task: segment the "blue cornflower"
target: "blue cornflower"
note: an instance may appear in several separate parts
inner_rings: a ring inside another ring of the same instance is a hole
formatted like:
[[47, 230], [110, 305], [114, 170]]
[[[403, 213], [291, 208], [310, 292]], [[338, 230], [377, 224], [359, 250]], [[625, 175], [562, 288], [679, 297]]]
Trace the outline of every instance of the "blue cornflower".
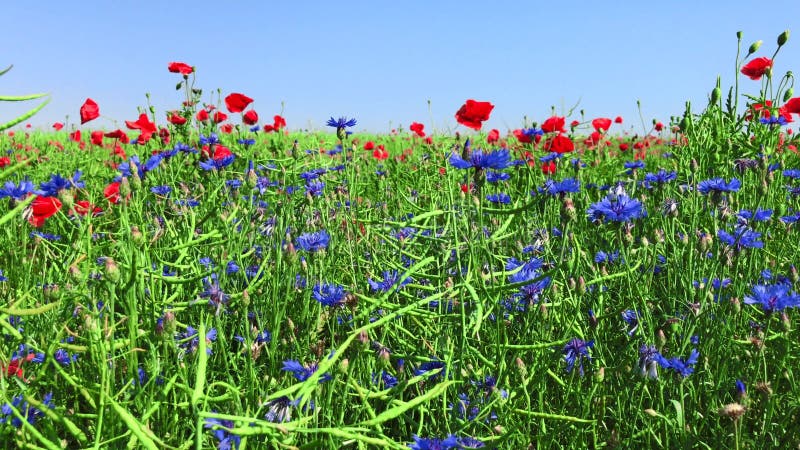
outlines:
[[565, 345], [562, 351], [565, 356], [565, 360], [567, 364], [566, 371], [571, 373], [577, 361], [580, 375], [584, 375], [583, 364], [583, 359], [585, 358], [591, 361], [591, 357], [589, 354], [589, 348], [593, 347], [594, 340], [586, 342], [578, 338], [574, 338]]
[[205, 288], [203, 292], [198, 295], [202, 298], [207, 298], [209, 301], [209, 305], [214, 306], [218, 315], [222, 307], [228, 303], [230, 296], [222, 291], [219, 285], [217, 274], [211, 274], [211, 276], [203, 279], [204, 288]]
[[640, 160], [636, 160], [638, 161], [632, 161], [626, 162], [625, 161], [624, 166], [627, 170], [626, 171], [627, 174], [633, 174], [634, 171], [638, 169], [643, 169], [645, 166], [645, 162]]
[[65, 189], [69, 189], [73, 187], [78, 188], [85, 188], [85, 183], [80, 180], [82, 173], [80, 170], [76, 170], [76, 171], [71, 179], [67, 179], [57, 174], [52, 174], [49, 181], [41, 183], [39, 190], [33, 191], [38, 195], [48, 197], [56, 197], [60, 191]]
[[202, 169], [206, 171], [219, 170], [233, 163], [236, 157], [232, 154], [222, 158], [216, 159], [212, 158], [205, 161], [201, 161], [199, 164]]
[[782, 172], [782, 174], [784, 177], [796, 179], [800, 179], [800, 169], [787, 169]]
[[198, 153], [198, 150], [189, 146], [189, 145], [179, 142], [178, 141], [173, 148], [173, 150], [191, 154], [194, 153]]
[[[283, 362], [284, 365], [281, 370], [289, 372], [299, 381], [305, 381], [318, 370], [318, 362], [312, 362], [304, 365], [295, 360], [287, 360]], [[331, 379], [333, 377], [328, 374], [324, 374], [319, 380], [320, 384]]]
[[218, 138], [217, 134], [212, 132], [208, 137], [203, 136], [202, 133], [199, 137], [199, 141], [200, 145], [211, 145], [218, 144], [221, 142]]
[[32, 238], [36, 237], [49, 241], [57, 241], [61, 240], [62, 236], [38, 231], [32, 231], [29, 236]]
[[[446, 372], [446, 366], [444, 362], [438, 359], [434, 359], [423, 363], [414, 371], [414, 376], [420, 376], [424, 375], [429, 377], [429, 380], [434, 380], [445, 376]], [[436, 371], [434, 370], [440, 369], [442, 370], [437, 373], [429, 376], [429, 372]]]
[[398, 382], [397, 378], [391, 374], [383, 370], [379, 376], [373, 374], [372, 379], [373, 384], [379, 385], [379, 383], [383, 383], [384, 388], [388, 389], [397, 386]]
[[326, 249], [329, 243], [330, 237], [326, 230], [322, 230], [315, 232], [301, 234], [297, 239], [297, 247], [309, 252], [315, 252]]
[[655, 346], [643, 344], [640, 348], [639, 353], [639, 362], [640, 372], [643, 377], [654, 378], [658, 378], [658, 373], [657, 371], [659, 359], [663, 359]]
[[337, 120], [332, 117], [326, 122], [326, 126], [337, 128], [337, 130], [346, 128], [353, 127], [357, 124], [357, 120], [355, 118], [349, 119], [346, 117], [341, 117]]
[[73, 362], [75, 362], [78, 358], [78, 354], [70, 355], [64, 348], [60, 348], [54, 352], [54, 359], [60, 364], [64, 366], [69, 366]]
[[638, 328], [639, 324], [639, 315], [638, 311], [632, 310], [626, 310], [621, 313], [623, 320], [627, 323], [630, 328], [627, 333], [630, 336], [632, 336]]
[[744, 304], [759, 304], [766, 313], [770, 313], [783, 310], [790, 307], [800, 307], [800, 296], [793, 291], [790, 291], [791, 286], [783, 283], [768, 285], [754, 285], [751, 290], [752, 294], [744, 297]]
[[217, 447], [218, 450], [234, 450], [238, 449], [241, 440], [240, 436], [231, 434], [226, 431], [225, 428], [230, 429], [235, 426], [234, 422], [215, 418], [207, 418], [204, 423], [204, 428], [214, 429], [213, 430], [214, 437], [218, 440]]
[[502, 193], [491, 194], [487, 194], [486, 198], [489, 202], [503, 204], [508, 204], [512, 201], [509, 195], [501, 192]]
[[[198, 331], [194, 328], [187, 325], [185, 333], [178, 333], [175, 337], [179, 348], [180, 348], [191, 354], [197, 350], [199, 343]], [[210, 344], [216, 340], [217, 336], [217, 331], [215, 328], [211, 328], [205, 335], [206, 343]], [[213, 354], [210, 345], [207, 345], [206, 352], [209, 355]]]
[[651, 189], [655, 185], [662, 185], [675, 180], [677, 177], [677, 173], [674, 171], [668, 172], [661, 168], [658, 172], [654, 173], [649, 173], [645, 174], [644, 180], [644, 184], [646, 188]]
[[335, 147], [327, 151], [327, 153], [329, 156], [333, 156], [337, 154], [339, 154], [343, 152], [343, 149], [341, 145], [336, 145]]
[[778, 125], [782, 126], [788, 123], [786, 119], [783, 115], [777, 115], [775, 116], [767, 117], [763, 117], [758, 120], [763, 124], [768, 125]]
[[742, 381], [737, 379], [735, 383], [735, 389], [737, 397], [740, 400], [747, 396], [747, 391], [745, 383]]
[[[550, 152], [540, 157], [539, 156], [539, 161], [543, 163], [548, 163], [562, 158], [563, 154], [555, 152]], [[571, 163], [576, 164], [577, 159], [576, 159]]]
[[602, 264], [612, 264], [620, 260], [620, 251], [619, 250], [607, 253], [603, 251], [598, 251], [595, 255], [594, 259], [595, 263]]
[[4, 282], [8, 281], [8, 278], [4, 276], [3, 277], [3, 272], [1, 268], [0, 271], [0, 282]]
[[543, 187], [541, 190], [552, 196], [569, 193], [576, 193], [580, 191], [580, 181], [573, 178], [567, 178], [558, 182], [551, 179], [546, 180]]
[[519, 288], [518, 292], [512, 294], [512, 298], [515, 300], [515, 304], [505, 303], [504, 306], [511, 311], [515, 309], [522, 312], [526, 312], [529, 308], [538, 302], [541, 295], [551, 282], [551, 277], [546, 276], [541, 279], [526, 285]]
[[512, 271], [518, 268], [522, 268], [520, 270], [508, 276], [509, 283], [518, 283], [532, 280], [539, 276], [539, 270], [543, 264], [543, 260], [533, 257], [524, 263], [519, 261], [515, 258], [511, 258], [507, 261], [505, 269], [508, 272]]
[[737, 213], [737, 217], [742, 224], [747, 224], [748, 221], [752, 220], [757, 222], [761, 222], [769, 220], [772, 216], [773, 210], [769, 209], [766, 210], [759, 208], [754, 213], [748, 210], [742, 210]]
[[305, 185], [306, 190], [306, 194], [313, 196], [322, 196], [325, 185], [325, 182], [310, 182]]
[[510, 160], [509, 152], [506, 148], [489, 153], [485, 153], [480, 150], [473, 151], [469, 156], [468, 160], [464, 160], [457, 154], [452, 154], [449, 160], [451, 165], [460, 169], [467, 169], [471, 168], [480, 169], [491, 169], [500, 170], [509, 166]]
[[397, 290], [414, 280], [409, 277], [407, 277], [401, 281], [398, 280], [400, 276], [397, 270], [387, 271], [389, 270], [383, 272], [383, 281], [376, 281], [368, 277], [368, 283], [373, 291], [387, 292], [396, 286]]
[[239, 272], [240, 268], [238, 264], [233, 260], [230, 260], [226, 265], [226, 273], [227, 275], [231, 275]]
[[155, 186], [150, 189], [152, 193], [153, 193], [160, 196], [167, 196], [172, 190], [171, 186], [163, 185], [161, 186]]
[[237, 142], [238, 143], [247, 147], [254, 145], [256, 142], [256, 140], [251, 138], [247, 139], [238, 139]]
[[671, 369], [679, 373], [684, 379], [694, 372], [693, 366], [698, 362], [699, 357], [699, 353], [695, 347], [691, 352], [689, 357], [684, 360], [677, 357], [667, 359], [659, 353], [655, 354], [655, 358], [662, 367]]
[[631, 220], [646, 217], [647, 213], [640, 201], [631, 198], [624, 194], [616, 195], [610, 194], [601, 201], [593, 204], [588, 208], [587, 213], [590, 220], [597, 221], [607, 220], [617, 222], [627, 222]]
[[713, 179], [701, 181], [698, 186], [698, 191], [702, 194], [706, 195], [708, 194], [717, 195], [724, 192], [738, 192], [741, 186], [741, 183], [738, 179], [734, 178], [728, 183], [723, 178], [715, 178]]
[[764, 244], [758, 240], [761, 236], [761, 233], [752, 230], [746, 226], [740, 224], [735, 226], [733, 235], [722, 229], [718, 230], [717, 236], [720, 240], [722, 242], [732, 247], [737, 251], [739, 251], [745, 248], [763, 248]]
[[486, 181], [490, 183], [496, 183], [510, 179], [510, 174], [504, 172], [488, 171], [486, 174]]
[[481, 441], [477, 439], [472, 437], [466, 436], [467, 437], [458, 438], [458, 442], [459, 448], [463, 449], [478, 448], [482, 448], [486, 445]]
[[459, 441], [455, 435], [450, 435], [444, 439], [436, 438], [422, 438], [415, 435], [413, 436], [414, 442], [408, 445], [412, 450], [441, 450], [456, 449], [460, 448]]
[[19, 201], [23, 200], [30, 194], [34, 192], [34, 185], [30, 180], [24, 179], [17, 185], [10, 181], [5, 182], [2, 189], [0, 189], [0, 199], [7, 197]]
[[312, 294], [315, 299], [324, 306], [331, 307], [335, 307], [343, 305], [346, 300], [346, 293], [343, 286], [326, 283], [321, 284], [316, 284], [312, 289]]

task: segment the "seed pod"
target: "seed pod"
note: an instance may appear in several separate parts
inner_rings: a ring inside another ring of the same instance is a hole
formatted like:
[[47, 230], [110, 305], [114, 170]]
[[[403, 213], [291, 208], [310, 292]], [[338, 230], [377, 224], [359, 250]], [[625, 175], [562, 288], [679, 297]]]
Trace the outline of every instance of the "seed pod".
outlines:
[[778, 47], [780, 47], [786, 44], [788, 40], [790, 35], [790, 31], [787, 29], [778, 36], [777, 41]]
[[754, 53], [759, 49], [763, 42], [762, 40], [759, 40], [755, 42], [749, 47], [748, 53], [747, 57], [748, 56]]

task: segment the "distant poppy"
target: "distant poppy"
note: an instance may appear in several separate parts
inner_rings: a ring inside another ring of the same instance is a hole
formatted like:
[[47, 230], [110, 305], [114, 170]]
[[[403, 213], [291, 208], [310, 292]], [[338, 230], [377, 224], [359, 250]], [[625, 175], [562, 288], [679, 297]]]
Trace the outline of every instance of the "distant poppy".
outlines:
[[102, 212], [102, 208], [97, 207], [89, 203], [89, 201], [83, 200], [79, 200], [74, 202], [74, 206], [72, 212], [71, 210], [70, 215], [75, 216], [86, 216], [91, 210], [92, 215], [96, 215]]
[[125, 132], [120, 129], [118, 129], [104, 134], [104, 136], [109, 138], [118, 139], [121, 143], [126, 144], [129, 142], [129, 138]]
[[374, 142], [370, 141], [368, 141], [364, 144], [363, 148], [368, 151], [372, 150], [376, 147], [375, 146]]
[[169, 72], [174, 73], [179, 73], [186, 76], [194, 72], [194, 68], [191, 66], [182, 62], [172, 62], [168, 64], [168, 68]]
[[242, 112], [251, 102], [252, 104], [253, 99], [248, 97], [243, 94], [239, 93], [231, 93], [224, 99], [227, 110], [231, 113], [237, 113]]
[[409, 128], [413, 132], [418, 136], [421, 137], [425, 137], [424, 126], [423, 124], [415, 122], [412, 122], [412, 123]]
[[660, 132], [661, 131], [663, 130], [664, 126], [662, 122], [656, 122], [656, 124], [654, 126], [655, 130]]
[[214, 152], [213, 159], [217, 160], [221, 160], [225, 158], [233, 155], [233, 153], [226, 147], [222, 145], [219, 144], [214, 147], [215, 151]]
[[274, 118], [273, 128], [276, 130], [280, 130], [286, 126], [286, 121], [283, 117], [279, 115], [275, 115]]
[[248, 110], [242, 117], [242, 120], [245, 124], [250, 125], [255, 125], [258, 121], [258, 115], [256, 111], [251, 109], [252, 110]]
[[621, 124], [623, 123], [623, 118], [621, 116], [617, 116], [614, 120], [614, 123]]
[[574, 144], [571, 139], [566, 136], [562, 134], [557, 135], [552, 137], [546, 141], [544, 150], [548, 151], [560, 153], [565, 153], [574, 151]]
[[553, 161], [549, 161], [542, 164], [541, 169], [542, 173], [546, 175], [552, 175], [556, 173], [557, 169], [556, 163]]
[[3, 168], [11, 164], [11, 160], [9, 157], [5, 156], [4, 157], [0, 157], [0, 168]]
[[565, 117], [553, 116], [544, 121], [541, 128], [545, 133], [556, 132], [560, 133], [567, 131], [564, 129], [565, 123]]
[[604, 133], [608, 131], [612, 123], [611, 119], [607, 118], [597, 118], [592, 121], [592, 125], [596, 131], [600, 133]]
[[626, 151], [629, 149], [629, 145], [628, 144], [623, 142], [624, 143], [620, 143], [618, 147], [620, 151]]
[[81, 124], [84, 124], [99, 117], [99, 107], [95, 101], [88, 97], [80, 109]]
[[771, 59], [764, 57], [760, 57], [752, 60], [747, 64], [741, 68], [741, 73], [747, 76], [752, 80], [760, 80], [763, 75], [772, 67], [773, 63]]
[[57, 122], [52, 125], [52, 126], [56, 131], [60, 131], [64, 126], [62, 123], [58, 122]]
[[577, 127], [580, 123], [578, 120], [574, 120], [570, 122], [570, 127], [573, 128]]
[[174, 125], [183, 125], [187, 122], [186, 118], [173, 111], [169, 114], [167, 119], [169, 123], [173, 124]]
[[499, 130], [495, 129], [491, 129], [487, 136], [487, 143], [492, 144], [496, 143], [499, 139]]
[[119, 203], [120, 197], [119, 190], [120, 186], [120, 182], [113, 182], [106, 186], [104, 190], [104, 196], [110, 203], [115, 204]]
[[457, 122], [469, 128], [480, 130], [483, 121], [488, 120], [494, 107], [490, 102], [483, 102], [470, 99], [457, 111], [456, 115], [455, 115]]
[[389, 156], [388, 152], [385, 149], [384, 145], [381, 144], [374, 150], [372, 154], [374, 158], [380, 160], [384, 160], [388, 158]]
[[520, 143], [531, 143], [533, 140], [533, 134], [529, 134], [525, 133], [525, 130], [521, 129], [515, 129], [514, 131], [513, 129], [513, 134], [517, 139]]
[[207, 110], [203, 109], [196, 114], [196, 120], [200, 122], [205, 122], [209, 120], [209, 115]]
[[80, 142], [81, 140], [81, 130], [75, 130], [74, 132], [70, 133], [70, 135], [69, 136], [72, 141], [76, 142]]
[[213, 117], [213, 121], [216, 123], [220, 123], [224, 121], [228, 118], [227, 114], [221, 111], [215, 111]]
[[102, 130], [96, 130], [91, 132], [90, 139], [92, 144], [98, 146], [102, 146], [103, 142], [103, 138], [104, 134]]
[[232, 133], [233, 129], [233, 124], [229, 123], [228, 123], [220, 126], [219, 129], [222, 133], [228, 134]]

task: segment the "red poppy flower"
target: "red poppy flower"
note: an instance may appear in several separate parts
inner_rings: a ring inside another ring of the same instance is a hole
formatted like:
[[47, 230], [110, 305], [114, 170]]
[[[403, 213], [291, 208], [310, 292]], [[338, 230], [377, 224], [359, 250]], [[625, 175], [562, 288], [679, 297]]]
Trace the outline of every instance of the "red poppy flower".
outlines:
[[457, 120], [457, 122], [469, 128], [480, 130], [483, 121], [488, 120], [494, 107], [490, 102], [482, 102], [469, 99], [457, 112], [455, 116]]
[[784, 110], [789, 113], [800, 114], [800, 97], [792, 98], [785, 103], [783, 107]]
[[421, 137], [425, 137], [424, 126], [423, 124], [415, 122], [412, 122], [412, 123], [409, 128], [413, 132], [418, 136]]
[[273, 125], [264, 125], [263, 130], [265, 131], [263, 132], [269, 133], [275, 131], [275, 129]]
[[664, 127], [663, 123], [659, 122], [656, 122], [654, 126], [655, 130], [660, 132], [661, 131], [662, 131]]
[[0, 157], [0, 168], [3, 168], [11, 164], [11, 161], [9, 157], [5, 156], [6, 157]]
[[42, 226], [46, 219], [56, 214], [60, 209], [62, 205], [61, 201], [55, 197], [47, 197], [37, 196], [31, 204], [30, 207], [30, 213], [28, 220], [31, 225], [38, 228]]
[[597, 118], [592, 121], [592, 125], [596, 131], [600, 133], [604, 133], [608, 131], [612, 123], [611, 119], [607, 118]]
[[196, 120], [200, 122], [205, 122], [209, 120], [209, 116], [208, 112], [204, 109], [201, 109], [196, 115]]
[[499, 130], [495, 129], [491, 129], [487, 136], [487, 143], [492, 144], [496, 143], [499, 139]]
[[92, 98], [88, 98], [80, 108], [81, 124], [84, 124], [99, 117], [99, 107], [96, 102], [91, 99]]
[[602, 135], [597, 131], [593, 131], [590, 135], [584, 142], [585, 145], [590, 146], [596, 146], [600, 141], [602, 137]]
[[25, 370], [21, 367], [23, 362], [30, 362], [37, 356], [33, 353], [29, 353], [23, 358], [17, 357], [13, 357], [6, 368], [4, 368], [0, 364], [0, 373], [5, 372], [8, 377], [16, 376], [26, 382], [29, 381], [24, 379], [23, 375]]
[[384, 145], [381, 144], [374, 150], [372, 154], [375, 159], [380, 160], [384, 160], [388, 158], [389, 156], [388, 152], [385, 149]]
[[233, 124], [227, 123], [229, 124], [224, 124], [219, 127], [219, 130], [223, 133], [228, 134], [232, 133], [233, 129]]
[[252, 110], [247, 111], [242, 117], [242, 121], [246, 124], [251, 126], [256, 124], [258, 121], [258, 115], [256, 111], [251, 109]]
[[618, 147], [620, 151], [626, 151], [629, 149], [629, 145], [626, 143], [620, 143]]
[[172, 62], [168, 64], [168, 68], [169, 72], [174, 73], [179, 73], [186, 76], [194, 72], [194, 68], [191, 66], [182, 62]]
[[111, 138], [118, 139], [121, 143], [126, 144], [129, 142], [129, 138], [125, 132], [120, 129], [118, 129], [104, 134], [105, 137]]
[[169, 123], [173, 124], [174, 125], [184, 125], [187, 121], [187, 119], [173, 111], [169, 114], [167, 119]]
[[273, 128], [277, 131], [285, 127], [286, 125], [286, 121], [283, 117], [279, 115], [275, 115], [274, 118]]
[[91, 132], [90, 139], [91, 143], [96, 146], [102, 146], [104, 133], [100, 130], [96, 130], [96, 131]]
[[227, 110], [231, 113], [238, 113], [242, 111], [254, 100], [240, 93], [231, 93], [224, 99]]
[[554, 161], [550, 161], [542, 164], [541, 169], [542, 173], [546, 175], [552, 175], [556, 173], [557, 169], [557, 167]]
[[215, 111], [213, 117], [213, 121], [216, 123], [220, 123], [224, 121], [228, 118], [227, 114], [221, 111]]
[[139, 117], [136, 122], [125, 121], [126, 125], [129, 129], [139, 129], [141, 133], [137, 140], [138, 143], [143, 143], [149, 140], [152, 135], [158, 131], [155, 123], [151, 122], [148, 118], [146, 114], [142, 113]]
[[375, 147], [375, 146], [374, 142], [370, 141], [367, 141], [364, 145], [363, 149], [369, 151], [374, 149]]
[[574, 144], [571, 139], [561, 134], [552, 137], [546, 141], [545, 146], [545, 150], [553, 152], [562, 153], [570, 152], [574, 151]]
[[580, 123], [578, 120], [574, 120], [570, 122], [570, 127], [573, 128], [577, 127]]
[[231, 151], [226, 147], [219, 144], [215, 146], [215, 149], [213, 157], [214, 160], [220, 160], [233, 155]]
[[545, 133], [556, 132], [560, 133], [567, 131], [564, 129], [565, 123], [565, 117], [553, 116], [544, 121], [542, 125], [542, 129]]
[[104, 196], [110, 203], [115, 204], [119, 203], [120, 197], [119, 190], [120, 186], [120, 182], [113, 182], [106, 186], [103, 192]]
[[764, 57], [760, 57], [752, 60], [747, 64], [741, 68], [741, 73], [747, 76], [752, 80], [760, 80], [763, 75], [772, 67], [773, 63], [771, 59]]
[[103, 211], [102, 208], [97, 207], [89, 203], [89, 201], [83, 200], [79, 200], [74, 202], [74, 207], [70, 214], [73, 216], [85, 216], [91, 211], [93, 216], [100, 214]]
[[623, 123], [623, 118], [620, 116], [616, 116], [614, 120], [614, 123], [621, 124]]
[[77, 130], [75, 131], [69, 135], [70, 139], [75, 142], [80, 142], [81, 140], [81, 130]]
[[62, 123], [58, 122], [57, 122], [52, 125], [52, 126], [56, 131], [60, 131], [64, 126]]

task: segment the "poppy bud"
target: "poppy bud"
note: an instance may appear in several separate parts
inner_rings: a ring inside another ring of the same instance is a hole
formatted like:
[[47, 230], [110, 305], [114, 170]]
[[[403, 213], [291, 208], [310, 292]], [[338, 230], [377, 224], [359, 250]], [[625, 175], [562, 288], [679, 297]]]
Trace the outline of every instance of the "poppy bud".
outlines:
[[70, 277], [73, 281], [77, 282], [81, 281], [82, 277], [82, 274], [80, 270], [77, 266], [73, 264], [69, 267], [68, 272]]
[[605, 367], [601, 367], [595, 372], [594, 376], [595, 380], [602, 383], [604, 381]]
[[785, 92], [783, 97], [783, 101], [784, 103], [790, 100], [793, 96], [793, 88], [789, 87]]
[[713, 104], [717, 104], [719, 101], [721, 97], [721, 90], [719, 87], [715, 87], [712, 91], [711, 95], [711, 99], [710, 103]]
[[120, 183], [119, 188], [119, 194], [121, 198], [126, 199], [130, 196], [131, 192], [131, 188], [130, 183], [127, 177], [123, 177]]
[[120, 271], [116, 263], [112, 258], [109, 257], [105, 259], [105, 274], [107, 279], [114, 283], [118, 282], [121, 277]]
[[663, 347], [666, 344], [667, 340], [664, 332], [661, 328], [657, 332], [657, 340], [659, 344], [659, 347]]
[[781, 317], [780, 317], [783, 329], [787, 332], [791, 331], [791, 320], [788, 316], [785, 311], [781, 311]]
[[242, 303], [244, 306], [248, 306], [250, 303], [250, 296], [248, 290], [245, 289], [242, 293]]
[[759, 40], [755, 42], [749, 47], [748, 53], [747, 57], [748, 56], [756, 52], [760, 47], [763, 42], [762, 40]]
[[779, 35], [777, 39], [777, 43], [779, 47], [785, 45], [788, 40], [790, 33], [791, 32], [787, 29]]
[[145, 243], [144, 242], [144, 237], [142, 233], [137, 226], [132, 226], [131, 229], [131, 238], [134, 243], [138, 246], [140, 246]]
[[339, 369], [341, 373], [345, 374], [348, 372], [349, 364], [349, 359], [345, 358], [339, 364]]
[[743, 32], [741, 31], [737, 31], [736, 36], [737, 36], [737, 40], [741, 40], [743, 35]]
[[520, 374], [523, 378], [527, 377], [527, 371], [525, 363], [523, 362], [521, 358], [517, 357], [515, 361], [515, 363]]

